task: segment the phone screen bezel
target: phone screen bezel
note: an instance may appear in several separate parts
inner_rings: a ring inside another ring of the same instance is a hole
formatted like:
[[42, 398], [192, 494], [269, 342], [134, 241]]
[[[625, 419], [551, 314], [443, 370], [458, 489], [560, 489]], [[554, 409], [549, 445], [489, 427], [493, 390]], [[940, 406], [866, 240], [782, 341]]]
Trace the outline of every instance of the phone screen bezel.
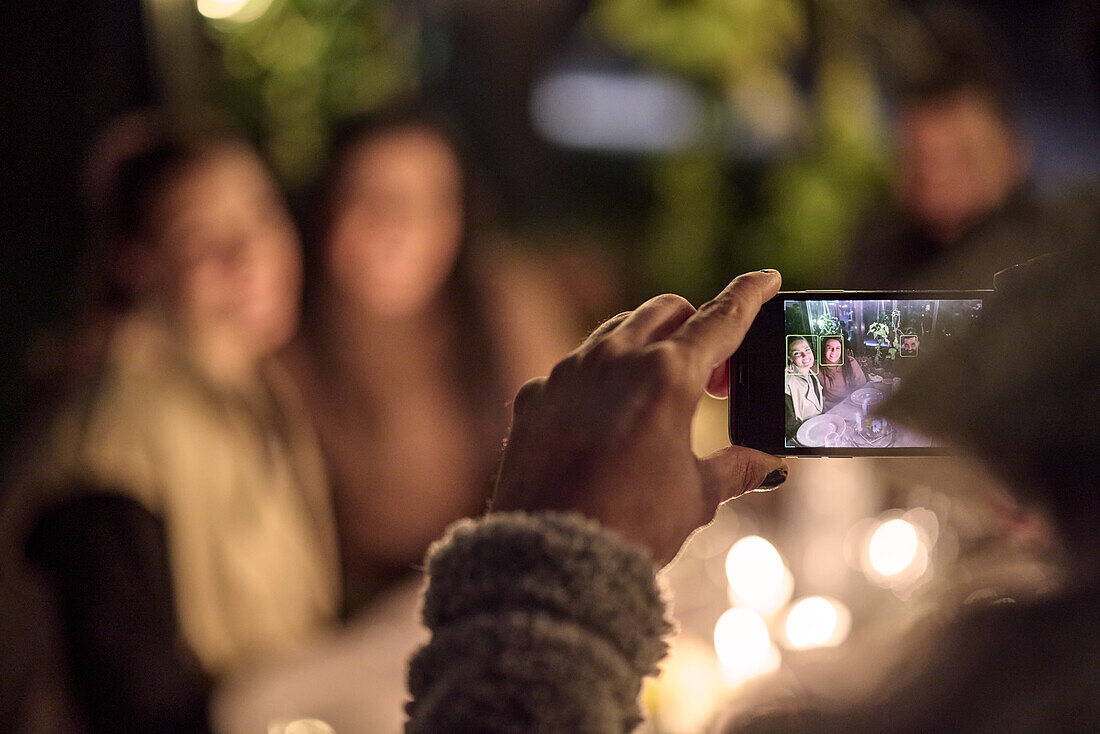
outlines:
[[746, 446], [776, 455], [800, 457], [933, 456], [952, 454], [952, 450], [944, 446], [871, 448], [843, 447], [789, 447], [785, 445], [783, 387], [782, 377], [784, 365], [783, 350], [774, 347], [785, 338], [784, 301], [843, 300], [980, 300], [984, 301], [992, 295], [992, 290], [922, 290], [881, 291], [819, 290], [782, 291], [764, 304], [738, 349], [729, 359], [729, 388], [728, 430], [731, 443]]

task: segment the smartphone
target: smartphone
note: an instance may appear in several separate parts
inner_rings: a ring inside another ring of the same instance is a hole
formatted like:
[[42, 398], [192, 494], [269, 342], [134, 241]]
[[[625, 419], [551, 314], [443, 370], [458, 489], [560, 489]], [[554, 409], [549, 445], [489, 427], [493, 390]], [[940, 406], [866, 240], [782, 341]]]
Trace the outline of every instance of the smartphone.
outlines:
[[981, 319], [983, 304], [993, 291], [800, 291], [779, 293], [764, 305], [730, 362], [729, 432], [731, 442], [779, 455], [836, 457], [930, 455], [948, 453], [943, 446], [907, 427], [880, 417], [876, 409], [905, 380], [907, 374], [944, 343], [958, 337]]

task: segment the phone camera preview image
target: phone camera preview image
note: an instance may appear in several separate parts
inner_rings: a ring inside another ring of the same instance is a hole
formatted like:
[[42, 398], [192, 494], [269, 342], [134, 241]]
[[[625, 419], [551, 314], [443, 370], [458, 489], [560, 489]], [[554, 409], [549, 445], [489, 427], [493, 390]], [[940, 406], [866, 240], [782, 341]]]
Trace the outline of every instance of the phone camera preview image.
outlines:
[[877, 409], [898, 387], [927, 350], [957, 334], [980, 313], [981, 299], [915, 299], [907, 300], [833, 299], [784, 301], [783, 381], [785, 448], [838, 448], [842, 449], [929, 448], [935, 445], [930, 439], [878, 415]]

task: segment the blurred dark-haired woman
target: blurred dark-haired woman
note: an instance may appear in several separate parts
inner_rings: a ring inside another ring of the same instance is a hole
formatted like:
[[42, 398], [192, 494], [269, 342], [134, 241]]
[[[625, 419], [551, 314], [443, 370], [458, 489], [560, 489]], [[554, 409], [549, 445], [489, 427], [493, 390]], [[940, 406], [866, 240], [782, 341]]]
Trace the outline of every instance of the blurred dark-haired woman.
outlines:
[[451, 521], [483, 510], [494, 478], [511, 396], [523, 382], [545, 372], [577, 340], [562, 298], [541, 269], [490, 244], [478, 224], [484, 215], [461, 138], [447, 117], [423, 102], [400, 103], [346, 124], [338, 136], [314, 205], [308, 253], [306, 314], [302, 332], [286, 359], [303, 388], [332, 477], [349, 608], [356, 609], [398, 578], [412, 574], [428, 546]]

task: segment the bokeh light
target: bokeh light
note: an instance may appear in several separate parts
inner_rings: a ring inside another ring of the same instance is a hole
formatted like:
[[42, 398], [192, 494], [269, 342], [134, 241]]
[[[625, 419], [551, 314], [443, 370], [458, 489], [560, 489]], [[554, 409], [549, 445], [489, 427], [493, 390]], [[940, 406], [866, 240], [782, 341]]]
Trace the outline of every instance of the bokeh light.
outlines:
[[312, 718], [306, 718], [289, 721], [273, 721], [268, 724], [268, 734], [336, 734], [332, 726], [321, 720]]
[[662, 734], [691, 734], [702, 731], [727, 693], [715, 651], [703, 641], [687, 633], [682, 633], [669, 640], [669, 653], [660, 664], [660, 676], [647, 677], [644, 682], [642, 701], [648, 718]]
[[260, 17], [268, 8], [273, 0], [196, 0], [197, 11], [204, 17], [213, 20], [230, 20], [240, 23], [250, 22]]
[[726, 559], [726, 573], [732, 601], [766, 615], [774, 613], [790, 600], [793, 589], [793, 577], [779, 553], [770, 542], [759, 536], [748, 536], [740, 540], [731, 547]]
[[910, 520], [908, 514], [899, 515], [896, 511], [882, 516], [868, 527], [861, 543], [863, 548], [861, 561], [864, 573], [871, 582], [884, 587], [896, 589], [911, 588], [915, 582], [923, 576], [928, 568], [932, 542], [925, 530]]
[[767, 625], [758, 613], [750, 609], [733, 608], [726, 611], [717, 621], [714, 632], [715, 649], [721, 666], [722, 675], [727, 684], [736, 685], [754, 677], [777, 669], [779, 664], [779, 651], [771, 641]]
[[611, 151], [642, 152], [681, 150], [698, 143], [703, 134], [707, 108], [697, 93], [686, 83], [666, 77], [628, 75], [598, 72], [561, 71], [539, 81], [532, 93], [530, 114], [536, 129], [549, 140], [565, 147]]
[[884, 576], [895, 576], [903, 572], [916, 558], [920, 543], [915, 527], [905, 519], [897, 518], [885, 521], [874, 531], [868, 544], [868, 560], [872, 568], [878, 573]]
[[844, 604], [833, 598], [821, 596], [807, 596], [795, 602], [788, 611], [784, 627], [785, 641], [791, 649], [804, 649], [837, 646], [846, 639], [851, 628], [851, 613]]

